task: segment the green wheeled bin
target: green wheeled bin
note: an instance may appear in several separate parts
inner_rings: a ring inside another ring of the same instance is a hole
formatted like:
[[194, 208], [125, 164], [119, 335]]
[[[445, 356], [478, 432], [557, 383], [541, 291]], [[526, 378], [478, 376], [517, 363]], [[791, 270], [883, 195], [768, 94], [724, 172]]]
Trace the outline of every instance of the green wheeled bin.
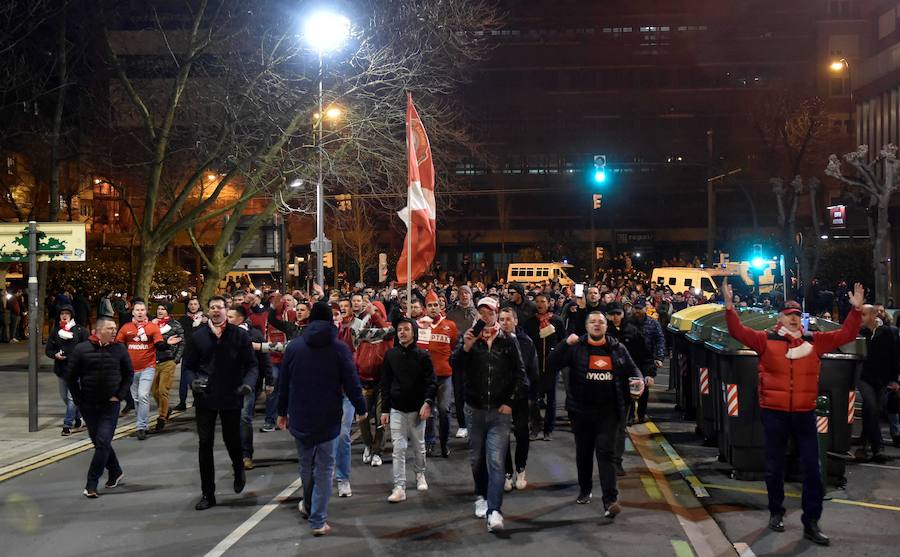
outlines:
[[723, 306], [716, 304], [704, 304], [690, 307], [673, 314], [668, 327], [672, 337], [672, 356], [670, 360], [670, 383], [676, 390], [676, 406], [683, 411], [685, 419], [694, 419], [697, 407], [697, 385], [691, 374], [689, 343], [685, 337], [686, 333], [690, 331], [693, 320], [707, 314], [722, 310]]

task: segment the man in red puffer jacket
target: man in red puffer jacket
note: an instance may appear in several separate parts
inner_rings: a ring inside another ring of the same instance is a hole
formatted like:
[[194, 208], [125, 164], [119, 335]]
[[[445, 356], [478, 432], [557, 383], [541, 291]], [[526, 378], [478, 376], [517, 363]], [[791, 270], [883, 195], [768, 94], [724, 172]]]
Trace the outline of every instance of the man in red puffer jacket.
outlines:
[[803, 472], [802, 498], [804, 537], [820, 545], [830, 545], [830, 539], [820, 531], [818, 523], [822, 513], [823, 487], [820, 473], [815, 409], [818, 389], [821, 356], [855, 339], [861, 324], [860, 307], [864, 304], [865, 293], [861, 284], [856, 284], [850, 301], [854, 308], [839, 331], [804, 333], [801, 318], [802, 310], [797, 302], [787, 302], [774, 329], [767, 331], [755, 331], [743, 326], [733, 305], [732, 289], [725, 280], [723, 286], [728, 330], [733, 337], [759, 354], [759, 397], [765, 441], [766, 459], [766, 480], [770, 512], [769, 529], [779, 532], [784, 531], [784, 468], [787, 445], [790, 438], [795, 438]]
[[[358, 370], [369, 418], [364, 422], [359, 423], [361, 436], [364, 444], [363, 462], [374, 467], [381, 466], [384, 435], [384, 429], [381, 425], [381, 400], [380, 391], [381, 369], [385, 354], [394, 344], [394, 329], [386, 322], [386, 310], [381, 302], [377, 301], [365, 305], [361, 315], [355, 318], [350, 328], [354, 344], [353, 358]], [[374, 419], [374, 435], [372, 431], [372, 419]]]

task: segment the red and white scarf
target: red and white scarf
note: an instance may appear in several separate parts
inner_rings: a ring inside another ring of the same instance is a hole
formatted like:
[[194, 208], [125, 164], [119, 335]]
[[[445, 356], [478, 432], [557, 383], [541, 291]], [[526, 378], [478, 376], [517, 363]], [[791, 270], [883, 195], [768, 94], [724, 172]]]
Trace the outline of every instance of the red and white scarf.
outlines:
[[813, 352], [813, 345], [804, 339], [801, 331], [791, 331], [782, 325], [775, 330], [776, 334], [785, 338], [788, 343], [788, 349], [785, 354], [786, 358], [793, 360], [800, 359], [809, 355]]
[[192, 327], [199, 327], [202, 323], [203, 314], [201, 310], [195, 313], [187, 312], [186, 315], [188, 317], [192, 320]]
[[137, 320], [133, 320], [133, 323], [137, 329], [135, 340], [137, 341], [146, 342], [149, 338], [145, 331], [145, 327], [150, 321], [144, 321], [138, 322]]
[[58, 336], [65, 340], [70, 340], [74, 337], [74, 333], [71, 332], [75, 325], [74, 319], [70, 319], [70, 320], [66, 322], [60, 321], [59, 323]]
[[220, 325], [215, 325], [211, 319], [208, 322], [211, 331], [213, 332], [217, 339], [221, 338], [227, 324], [227, 320], [222, 322]]
[[500, 330], [499, 322], [495, 322], [493, 325], [484, 327], [481, 332], [481, 338], [490, 345]]
[[172, 327], [168, 324], [171, 320], [171, 316], [168, 316], [164, 318], [157, 318], [155, 321], [160, 329], [161, 334], [166, 334], [172, 330]]

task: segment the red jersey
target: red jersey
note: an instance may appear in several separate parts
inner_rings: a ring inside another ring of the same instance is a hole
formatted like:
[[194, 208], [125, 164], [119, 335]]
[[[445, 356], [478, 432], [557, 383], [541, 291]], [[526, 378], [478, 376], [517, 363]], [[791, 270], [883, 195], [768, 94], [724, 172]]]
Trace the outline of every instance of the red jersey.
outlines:
[[[458, 338], [458, 330], [456, 325], [452, 320], [448, 319], [444, 316], [440, 316], [437, 320], [432, 323], [427, 333], [428, 343], [427, 349], [431, 355], [436, 377], [448, 377], [452, 375], [452, 369], [449, 362], [450, 356]], [[422, 329], [419, 332], [419, 338], [422, 339]]]
[[146, 368], [155, 367], [156, 361], [156, 352], [155, 343], [163, 341], [163, 337], [157, 325], [151, 321], [145, 323], [139, 326], [132, 320], [121, 327], [116, 337], [116, 341], [126, 345], [134, 369], [136, 373]]

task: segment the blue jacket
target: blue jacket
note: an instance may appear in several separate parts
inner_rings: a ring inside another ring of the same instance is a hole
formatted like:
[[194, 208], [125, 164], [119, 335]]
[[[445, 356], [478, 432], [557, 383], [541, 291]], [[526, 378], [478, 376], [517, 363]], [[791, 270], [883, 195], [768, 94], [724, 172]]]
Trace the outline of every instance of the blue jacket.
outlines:
[[288, 416], [290, 433], [306, 444], [317, 444], [332, 440], [339, 435], [343, 410], [343, 397], [345, 393], [353, 405], [358, 416], [366, 413], [366, 406], [357, 372], [349, 348], [342, 342], [337, 342], [337, 328], [329, 321], [313, 321], [304, 330], [302, 336], [290, 342], [284, 352], [279, 379], [278, 416]]
[[[652, 356], [654, 360], [664, 361], [665, 357], [666, 347], [664, 335], [661, 327], [658, 321], [646, 315], [642, 321], [635, 318], [631, 320], [641, 332], [646, 348]], [[641, 370], [646, 372], [651, 376], [655, 376], [655, 366], [648, 368]]]

